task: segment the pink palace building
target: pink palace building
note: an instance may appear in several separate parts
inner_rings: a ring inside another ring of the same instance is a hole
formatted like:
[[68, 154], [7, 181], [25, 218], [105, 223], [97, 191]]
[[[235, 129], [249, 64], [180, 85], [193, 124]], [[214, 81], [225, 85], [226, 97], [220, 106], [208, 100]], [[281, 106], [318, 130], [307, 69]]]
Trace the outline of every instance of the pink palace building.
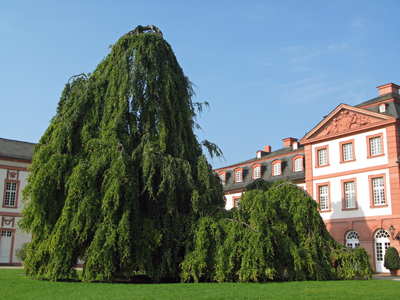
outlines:
[[247, 185], [259, 178], [270, 181], [290, 179], [305, 189], [320, 205], [320, 213], [329, 231], [336, 240], [350, 248], [364, 247], [372, 257], [372, 264], [377, 273], [390, 272], [383, 266], [385, 250], [392, 245], [400, 251], [400, 179], [399, 175], [400, 133], [400, 98], [398, 85], [391, 83], [378, 87], [379, 96], [355, 106], [340, 104], [300, 140], [289, 138], [283, 139], [284, 147], [273, 152], [270, 146], [264, 147], [263, 151], [257, 151], [255, 158], [216, 170], [224, 186], [226, 201], [226, 210], [236, 206]]

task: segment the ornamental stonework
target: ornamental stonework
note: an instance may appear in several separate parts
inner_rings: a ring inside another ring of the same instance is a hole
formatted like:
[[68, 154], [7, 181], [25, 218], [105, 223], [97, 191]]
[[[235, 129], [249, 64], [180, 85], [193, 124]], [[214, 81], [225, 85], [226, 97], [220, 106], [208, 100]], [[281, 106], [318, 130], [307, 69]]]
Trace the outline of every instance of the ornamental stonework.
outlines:
[[8, 179], [10, 179], [17, 180], [18, 178], [18, 171], [10, 170], [8, 170]]
[[352, 112], [346, 111], [342, 111], [339, 116], [333, 119], [331, 123], [327, 126], [325, 128], [322, 132], [326, 135], [333, 133], [339, 132], [345, 130], [367, 125], [371, 123], [370, 117]]

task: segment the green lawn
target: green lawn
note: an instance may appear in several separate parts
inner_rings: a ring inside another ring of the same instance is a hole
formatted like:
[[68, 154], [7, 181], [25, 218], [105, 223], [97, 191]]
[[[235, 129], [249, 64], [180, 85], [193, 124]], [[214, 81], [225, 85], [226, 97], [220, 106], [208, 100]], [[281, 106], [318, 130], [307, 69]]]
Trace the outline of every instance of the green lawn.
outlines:
[[234, 283], [164, 284], [125, 284], [95, 283], [53, 282], [33, 280], [25, 276], [23, 269], [0, 269], [0, 299], [122, 299], [359, 299], [399, 299], [400, 281], [390, 281], [382, 280], [307, 282], [290, 282], [258, 284], [254, 283], [238, 284]]

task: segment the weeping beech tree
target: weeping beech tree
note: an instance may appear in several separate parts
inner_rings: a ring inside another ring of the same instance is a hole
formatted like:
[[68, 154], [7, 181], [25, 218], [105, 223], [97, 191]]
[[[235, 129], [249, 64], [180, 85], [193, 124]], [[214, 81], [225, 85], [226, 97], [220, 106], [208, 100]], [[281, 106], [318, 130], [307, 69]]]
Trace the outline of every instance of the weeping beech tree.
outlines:
[[217, 146], [207, 141], [199, 143], [193, 131], [198, 126], [195, 122], [196, 113], [201, 112], [201, 104], [192, 102], [193, 91], [191, 83], [182, 71], [170, 46], [163, 38], [161, 33], [155, 26], [139, 27], [122, 37], [111, 48], [110, 53], [91, 74], [82, 74], [72, 77], [66, 85], [51, 123], [35, 148], [27, 186], [23, 192], [25, 203], [20, 227], [33, 235], [24, 264], [27, 274], [34, 277], [55, 280], [76, 277], [74, 268], [79, 260], [83, 261], [83, 278], [88, 281], [98, 278], [109, 279], [130, 276], [141, 270], [156, 281], [164, 280], [179, 281], [179, 266], [192, 245], [194, 229], [199, 218], [208, 214], [217, 206], [223, 206], [223, 193], [219, 178], [214, 174], [202, 151], [203, 145], [213, 155], [220, 156], [221, 152]]
[[371, 276], [372, 270], [365, 249], [348, 250], [336, 243], [327, 231], [318, 211], [316, 202], [303, 191], [291, 183], [277, 184], [271, 188], [269, 184], [258, 182], [242, 198], [238, 209], [224, 210], [223, 190], [218, 176], [214, 174], [202, 151], [203, 145], [211, 155], [221, 156], [218, 146], [206, 141], [199, 143], [194, 133], [196, 112], [201, 112], [202, 105], [192, 102], [192, 85], [181, 69], [169, 44], [163, 39], [160, 31], [155, 26], [139, 27], [122, 37], [111, 49], [111, 53], [99, 64], [92, 74], [73, 76], [66, 85], [51, 123], [35, 148], [27, 186], [23, 192], [25, 205], [19, 227], [33, 234], [24, 263], [27, 274], [33, 277], [54, 280], [77, 277], [74, 268], [79, 260], [83, 263], [83, 280], [126, 278], [143, 271], [155, 281], [196, 281], [203, 280], [219, 281], [316, 280]]
[[270, 189], [270, 183], [259, 181], [249, 186], [248, 191], [242, 195], [238, 208], [234, 208], [229, 211], [217, 208], [211, 214], [200, 219], [195, 235], [194, 250], [187, 255], [181, 265], [182, 269], [181, 277], [184, 282], [193, 280], [197, 282], [201, 280], [223, 282], [263, 282], [271, 280], [321, 280], [367, 278], [372, 278], [373, 270], [369, 261], [370, 257], [364, 248], [348, 249], [334, 240], [327, 230], [317, 208], [318, 204], [301, 188], [290, 182], [277, 182]]

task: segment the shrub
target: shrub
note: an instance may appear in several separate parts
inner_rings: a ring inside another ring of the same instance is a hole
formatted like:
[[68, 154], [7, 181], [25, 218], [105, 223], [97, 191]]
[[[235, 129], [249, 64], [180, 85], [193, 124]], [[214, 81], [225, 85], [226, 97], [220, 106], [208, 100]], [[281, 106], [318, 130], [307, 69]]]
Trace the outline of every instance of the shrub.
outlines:
[[28, 243], [23, 243], [20, 248], [16, 249], [15, 254], [18, 260], [22, 262], [26, 259], [27, 255], [27, 247]]
[[400, 269], [400, 259], [399, 254], [396, 248], [392, 247], [391, 247], [387, 249], [384, 259], [384, 267], [390, 270], [390, 269], [394, 269], [396, 270]]

